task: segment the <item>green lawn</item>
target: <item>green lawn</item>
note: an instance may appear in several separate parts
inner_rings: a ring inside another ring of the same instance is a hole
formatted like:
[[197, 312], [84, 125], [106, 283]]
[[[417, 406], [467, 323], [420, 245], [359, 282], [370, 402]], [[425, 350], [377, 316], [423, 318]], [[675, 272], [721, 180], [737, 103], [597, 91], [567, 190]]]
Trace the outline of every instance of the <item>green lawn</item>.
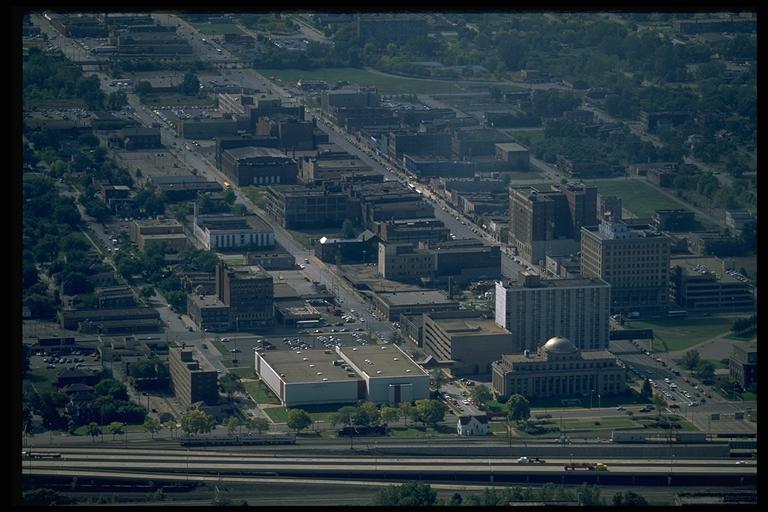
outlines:
[[[346, 405], [356, 405], [354, 404], [335, 404], [331, 405], [303, 406], [299, 408], [306, 411], [314, 421], [329, 421], [331, 416], [335, 413], [342, 407]], [[275, 423], [283, 423], [287, 421], [287, 412], [289, 408], [283, 407], [272, 407], [270, 408], [265, 408], [264, 411]]]
[[[243, 382], [246, 391], [254, 400], [258, 404], [280, 404], [280, 400], [276, 397], [268, 387], [260, 381], [253, 380], [255, 381], [249, 381]], [[269, 409], [270, 412], [273, 409]]]
[[363, 86], [375, 86], [380, 94], [433, 94], [462, 92], [463, 88], [450, 81], [440, 81], [424, 79], [412, 79], [380, 75], [356, 68], [328, 68], [311, 70], [291, 69], [273, 69], [263, 68], [256, 71], [266, 76], [275, 76], [285, 81], [294, 82], [301, 79], [324, 80], [332, 85], [338, 81], [346, 81]]
[[746, 276], [750, 279], [755, 280], [757, 276], [757, 257], [753, 255], [754, 256], [748, 256], [728, 258], [733, 260], [735, 270], [739, 271], [743, 268], [746, 272]]
[[24, 379], [24, 381], [33, 385], [38, 394], [55, 390], [55, 383], [57, 379], [57, 375], [60, 370], [58, 369], [38, 369], [28, 372]]
[[[722, 318], [698, 318], [696, 319], [652, 319], [647, 321], [633, 320], [625, 321], [625, 327], [629, 329], [654, 329], [653, 351], [662, 351], [664, 346], [659, 340], [665, 342], [669, 351], [676, 351], [685, 350], [720, 334], [728, 332], [734, 319]], [[642, 343], [650, 344], [650, 340]]]
[[583, 180], [589, 185], [598, 187], [598, 191], [602, 196], [613, 195], [620, 197], [624, 208], [630, 211], [639, 217], [652, 217], [656, 209], [678, 209], [683, 207], [680, 204], [664, 196], [651, 186], [641, 180]]
[[531, 171], [532, 172], [515, 172], [503, 173], [503, 177], [509, 177], [510, 181], [531, 180], [540, 180], [545, 178], [539, 173]]
[[428, 429], [422, 426], [417, 426], [411, 425], [406, 427], [395, 427], [390, 429], [390, 433], [392, 437], [403, 438], [435, 437], [453, 437], [457, 435], [455, 427], [453, 428], [442, 424], [435, 429], [430, 428]]
[[236, 375], [241, 378], [255, 378], [255, 372], [253, 367], [237, 367], [229, 369], [229, 373], [232, 373]]
[[264, 188], [256, 186], [247, 186], [239, 188], [246, 196], [250, 200], [259, 208], [264, 208], [267, 201], [265, 195]]
[[189, 23], [192, 25], [199, 31], [204, 34], [215, 35], [222, 35], [230, 33], [238, 34], [242, 34], [242, 32], [236, 25], [229, 23], [217, 23], [206, 22], [202, 23]]

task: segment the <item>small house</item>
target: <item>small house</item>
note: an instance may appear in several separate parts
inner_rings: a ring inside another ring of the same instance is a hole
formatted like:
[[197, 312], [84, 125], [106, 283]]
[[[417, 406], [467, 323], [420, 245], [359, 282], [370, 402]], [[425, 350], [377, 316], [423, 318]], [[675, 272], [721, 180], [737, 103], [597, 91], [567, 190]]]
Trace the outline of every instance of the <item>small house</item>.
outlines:
[[488, 416], [483, 415], [476, 415], [472, 416], [459, 416], [457, 424], [457, 432], [459, 436], [470, 436], [489, 435], [490, 433]]

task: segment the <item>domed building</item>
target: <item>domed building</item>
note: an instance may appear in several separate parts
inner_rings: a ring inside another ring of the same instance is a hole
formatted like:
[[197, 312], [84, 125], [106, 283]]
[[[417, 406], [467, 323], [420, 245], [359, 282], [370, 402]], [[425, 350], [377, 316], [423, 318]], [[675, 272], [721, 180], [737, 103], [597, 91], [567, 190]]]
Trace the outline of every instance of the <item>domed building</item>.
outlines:
[[517, 393], [529, 398], [562, 395], [588, 395], [593, 392], [600, 394], [615, 394], [625, 391], [626, 369], [618, 365], [617, 359], [607, 351], [582, 351], [570, 340], [559, 335], [551, 338], [534, 353], [526, 351], [521, 355], [506, 354], [492, 364], [492, 383], [494, 391], [503, 398]]

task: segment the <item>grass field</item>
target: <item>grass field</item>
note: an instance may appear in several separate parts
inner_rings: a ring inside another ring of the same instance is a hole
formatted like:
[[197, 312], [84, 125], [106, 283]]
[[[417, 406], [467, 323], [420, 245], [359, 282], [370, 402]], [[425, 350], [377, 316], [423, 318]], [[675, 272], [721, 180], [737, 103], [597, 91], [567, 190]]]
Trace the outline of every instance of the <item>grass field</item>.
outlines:
[[241, 378], [255, 378], [255, 372], [253, 367], [236, 367], [230, 369], [229, 372], [234, 374]]
[[203, 23], [191, 23], [197, 30], [204, 34], [215, 35], [223, 35], [228, 33], [241, 34], [243, 33], [236, 25], [228, 23], [216, 23], [207, 22]]
[[251, 186], [244, 187], [239, 188], [246, 196], [250, 200], [258, 207], [261, 208], [265, 207], [267, 202], [265, 194], [263, 187]]
[[24, 381], [33, 385], [38, 394], [53, 391], [55, 388], [54, 383], [56, 382], [59, 369], [36, 369], [28, 372], [24, 379]]
[[422, 426], [411, 425], [406, 427], [395, 427], [390, 429], [391, 436], [399, 438], [438, 437], [455, 437], [457, 434], [456, 429], [442, 424], [435, 429], [430, 428], [428, 429]]
[[265, 68], [256, 70], [266, 76], [275, 76], [284, 81], [293, 82], [303, 79], [322, 80], [326, 81], [332, 85], [338, 81], [343, 80], [363, 86], [375, 86], [380, 94], [433, 94], [463, 92], [462, 88], [453, 82], [422, 79], [412, 79], [380, 75], [356, 68], [330, 68], [310, 70], [292, 69], [269, 69]]
[[526, 180], [528, 181], [533, 180], [541, 180], [545, 178], [539, 173], [533, 172], [510, 172], [508, 173], [504, 173], [503, 176], [506, 177], [508, 176], [511, 181], [515, 181]]
[[[303, 406], [299, 408], [306, 411], [314, 421], [329, 421], [331, 416], [335, 413], [342, 407], [346, 405], [356, 405], [354, 404], [335, 404], [331, 405]], [[287, 421], [287, 412], [289, 408], [283, 407], [273, 407], [264, 409], [264, 412], [276, 423], [283, 423]]]
[[743, 268], [746, 272], [746, 277], [752, 280], [756, 280], [757, 276], [757, 256], [745, 256], [743, 257], [739, 257], [727, 258], [733, 260], [734, 264], [735, 270], [739, 271]]
[[644, 321], [632, 320], [625, 322], [625, 328], [632, 329], [653, 329], [656, 340], [653, 340], [653, 350], [658, 351], [663, 350], [663, 345], [659, 340], [664, 340], [669, 351], [681, 351], [721, 334], [729, 332], [734, 319], [722, 318], [699, 318], [695, 319], [664, 319]]
[[253, 399], [258, 404], [280, 404], [280, 400], [271, 392], [267, 386], [260, 381], [256, 380], [248, 381], [243, 382], [246, 391]]
[[668, 198], [649, 185], [640, 180], [583, 180], [589, 185], [598, 187], [598, 191], [602, 196], [611, 195], [616, 195], [622, 199], [623, 208], [627, 209], [639, 217], [652, 217], [656, 209], [678, 209], [683, 207], [680, 204]]

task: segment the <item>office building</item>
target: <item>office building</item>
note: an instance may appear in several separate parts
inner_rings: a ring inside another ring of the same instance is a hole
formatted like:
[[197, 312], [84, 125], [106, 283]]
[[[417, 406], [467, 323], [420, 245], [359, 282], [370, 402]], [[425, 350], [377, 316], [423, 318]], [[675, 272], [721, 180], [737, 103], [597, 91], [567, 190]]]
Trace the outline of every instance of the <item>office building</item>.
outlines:
[[750, 285], [733, 271], [725, 269], [722, 261], [715, 258], [706, 258], [686, 257], [686, 258], [670, 258], [670, 301], [688, 312], [726, 312], [749, 311], [755, 310], [756, 306], [754, 291]]
[[608, 347], [610, 297], [612, 293], [610, 285], [599, 279], [557, 279], [545, 280], [530, 272], [522, 272], [519, 281], [497, 281], [495, 292], [495, 318], [498, 325], [508, 330], [512, 335], [514, 343], [521, 344], [523, 349], [533, 351], [553, 336], [566, 336], [581, 350], [602, 350]]
[[402, 314], [409, 315], [445, 311], [459, 311], [459, 302], [449, 299], [445, 293], [435, 290], [420, 291], [379, 292], [375, 294], [373, 300], [374, 307], [389, 321], [397, 321]]
[[222, 262], [217, 265], [216, 272], [217, 297], [230, 308], [230, 324], [235, 330], [271, 327], [274, 323], [274, 313], [273, 309], [274, 297], [274, 285], [272, 276], [257, 266], [236, 266], [228, 267]]
[[596, 214], [597, 208], [597, 188], [575, 185], [568, 185], [557, 190], [541, 192], [533, 187], [515, 187], [510, 189], [510, 221], [509, 228], [510, 240], [517, 248], [520, 255], [524, 260], [533, 264], [543, 264], [546, 257], [573, 254], [578, 253], [578, 242], [580, 235], [580, 229], [584, 226], [593, 226], [597, 224]]
[[374, 223], [376, 233], [382, 242], [387, 243], [405, 243], [432, 242], [441, 242], [449, 239], [450, 231], [443, 222], [437, 219], [432, 218], [430, 219], [411, 219], [389, 220], [379, 221]]
[[520, 394], [529, 399], [543, 397], [575, 395], [591, 395], [595, 393], [601, 395], [619, 394], [625, 390], [626, 369], [618, 365], [617, 360], [612, 354], [606, 351], [583, 352], [566, 338], [558, 336], [550, 339], [534, 353], [527, 353], [520, 355], [503, 355], [501, 359], [492, 363], [492, 388], [503, 400], [514, 394]]
[[733, 351], [729, 361], [730, 379], [745, 390], [757, 384], [757, 348], [756, 344], [739, 344], [733, 346]]
[[528, 149], [521, 145], [516, 143], [495, 143], [496, 155], [496, 159], [507, 164], [504, 170], [517, 171], [530, 171], [530, 158]]
[[216, 295], [209, 295], [192, 293], [187, 296], [187, 313], [200, 331], [221, 332], [230, 330], [230, 307], [222, 302]]
[[238, 216], [226, 214], [217, 214], [215, 215], [195, 215], [194, 222], [194, 236], [206, 250], [251, 250], [275, 247], [274, 229], [257, 215]]
[[421, 279], [430, 279], [435, 273], [435, 254], [426, 248], [419, 247], [411, 243], [393, 243], [385, 244], [380, 242], [378, 249], [378, 270], [380, 275], [386, 279], [405, 282], [415, 282]]
[[597, 227], [582, 227], [581, 250], [581, 273], [584, 278], [592, 277], [601, 279], [611, 284], [611, 312], [652, 311], [666, 308], [668, 300], [670, 252], [670, 240], [666, 236], [647, 229], [632, 229], [626, 223], [605, 220]]
[[337, 228], [341, 226], [346, 218], [351, 217], [349, 202], [346, 194], [323, 187], [310, 187], [298, 185], [275, 185], [266, 187], [266, 212], [282, 226], [289, 229], [297, 229], [330, 227]]
[[378, 236], [367, 230], [365, 230], [354, 239], [339, 239], [324, 237], [320, 238], [314, 246], [314, 254], [321, 260], [327, 263], [336, 264], [365, 263], [377, 261], [379, 240]]
[[473, 376], [487, 378], [491, 372], [491, 363], [499, 359], [503, 354], [522, 352], [522, 345], [514, 343], [510, 332], [496, 324], [492, 319], [477, 318], [434, 318], [429, 314], [423, 314], [423, 345], [426, 353], [432, 355], [439, 363], [448, 364], [452, 375], [459, 377]]
[[194, 349], [170, 348], [168, 357], [170, 374], [174, 392], [179, 401], [186, 407], [201, 401], [208, 405], [216, 405], [219, 399], [218, 388], [218, 375], [215, 369]]
[[275, 148], [249, 146], [229, 149], [222, 151], [221, 164], [221, 171], [238, 186], [296, 183], [297, 167], [295, 160]]

